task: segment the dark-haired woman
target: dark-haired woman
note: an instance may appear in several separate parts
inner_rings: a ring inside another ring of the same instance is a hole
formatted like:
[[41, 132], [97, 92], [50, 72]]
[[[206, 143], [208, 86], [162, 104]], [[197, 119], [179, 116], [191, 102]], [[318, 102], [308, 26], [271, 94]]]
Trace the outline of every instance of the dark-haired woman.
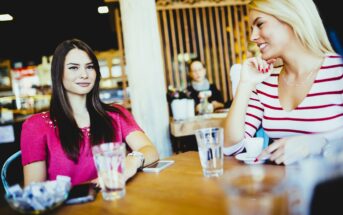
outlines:
[[50, 106], [50, 111], [36, 114], [27, 119], [23, 124], [21, 138], [22, 163], [24, 167], [24, 183], [37, 182], [55, 179], [57, 175], [63, 175], [71, 177], [72, 186], [90, 181], [96, 181], [97, 174], [91, 150], [91, 146], [106, 142], [115, 142], [126, 143], [132, 151], [126, 158], [126, 179], [132, 177], [141, 166], [147, 165], [158, 160], [157, 150], [126, 109], [118, 105], [111, 106], [100, 102], [99, 93], [100, 71], [98, 61], [92, 49], [85, 43], [76, 39], [63, 41], [55, 50], [51, 66], [52, 82], [52, 94]]

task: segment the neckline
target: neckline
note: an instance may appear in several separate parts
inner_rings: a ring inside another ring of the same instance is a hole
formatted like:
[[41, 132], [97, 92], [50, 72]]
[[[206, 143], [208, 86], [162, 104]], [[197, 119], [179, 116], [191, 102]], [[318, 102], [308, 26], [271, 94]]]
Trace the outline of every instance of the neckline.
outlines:
[[319, 73], [321, 72], [322, 68], [325, 64], [328, 57], [326, 54], [322, 62], [320, 67], [316, 72], [315, 78], [314, 79], [312, 83], [310, 88], [306, 94], [306, 95], [296, 107], [290, 110], [286, 110], [282, 105], [280, 98], [279, 88], [280, 84], [280, 75], [283, 70], [283, 67], [280, 71], [277, 77], [277, 82], [278, 86], [277, 91], [278, 91], [277, 96], [278, 102], [282, 110], [283, 111], [289, 113], [293, 112], [293, 111], [298, 109], [304, 102], [307, 98], [308, 96], [312, 91], [315, 83], [318, 78]]

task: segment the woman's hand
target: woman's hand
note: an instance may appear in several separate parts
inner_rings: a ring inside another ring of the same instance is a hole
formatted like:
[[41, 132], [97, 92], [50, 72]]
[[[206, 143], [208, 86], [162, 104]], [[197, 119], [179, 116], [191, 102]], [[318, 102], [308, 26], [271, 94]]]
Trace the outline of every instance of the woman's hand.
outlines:
[[255, 86], [255, 85], [260, 83], [264, 80], [270, 76], [274, 68], [273, 63], [277, 60], [273, 59], [266, 61], [259, 57], [253, 57], [255, 58], [250, 58], [246, 60], [243, 64], [241, 73], [240, 82], [243, 83], [251, 84]]
[[138, 159], [132, 156], [127, 156], [125, 160], [125, 170], [124, 175], [125, 181], [126, 181], [137, 173], [137, 169], [140, 167], [141, 161]]
[[316, 155], [321, 153], [323, 148], [326, 144], [326, 139], [319, 135], [300, 135], [302, 136], [297, 136], [285, 138], [280, 139], [275, 141], [269, 146], [259, 155], [257, 159], [261, 159], [268, 156], [270, 160], [278, 164], [284, 163], [284, 164], [288, 165], [303, 159], [311, 155]]

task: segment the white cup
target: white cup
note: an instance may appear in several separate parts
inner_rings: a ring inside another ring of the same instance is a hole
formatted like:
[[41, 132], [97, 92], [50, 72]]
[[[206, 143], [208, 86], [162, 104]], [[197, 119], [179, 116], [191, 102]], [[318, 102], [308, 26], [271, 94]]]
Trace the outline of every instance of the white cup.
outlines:
[[244, 143], [247, 155], [247, 157], [256, 157], [261, 153], [263, 149], [264, 139], [260, 137], [255, 137], [253, 138], [246, 138], [244, 139]]

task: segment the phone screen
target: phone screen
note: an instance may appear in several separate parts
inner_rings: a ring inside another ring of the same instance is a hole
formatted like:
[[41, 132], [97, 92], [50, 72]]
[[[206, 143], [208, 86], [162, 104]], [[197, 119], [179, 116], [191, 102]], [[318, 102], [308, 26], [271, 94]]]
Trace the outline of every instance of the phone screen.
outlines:
[[97, 193], [97, 189], [96, 189], [94, 184], [89, 183], [87, 184], [83, 184], [77, 185], [73, 187], [72, 188], [69, 193], [68, 198], [65, 203], [68, 204], [75, 204], [87, 202], [92, 201], [94, 200]]
[[168, 164], [168, 162], [159, 161], [157, 162], [152, 164], [147, 167], [149, 168], [160, 168]]
[[80, 184], [82, 185], [77, 185], [73, 187], [72, 188], [69, 194], [68, 199], [71, 199], [81, 197], [88, 196], [90, 190], [93, 185], [87, 184]]

